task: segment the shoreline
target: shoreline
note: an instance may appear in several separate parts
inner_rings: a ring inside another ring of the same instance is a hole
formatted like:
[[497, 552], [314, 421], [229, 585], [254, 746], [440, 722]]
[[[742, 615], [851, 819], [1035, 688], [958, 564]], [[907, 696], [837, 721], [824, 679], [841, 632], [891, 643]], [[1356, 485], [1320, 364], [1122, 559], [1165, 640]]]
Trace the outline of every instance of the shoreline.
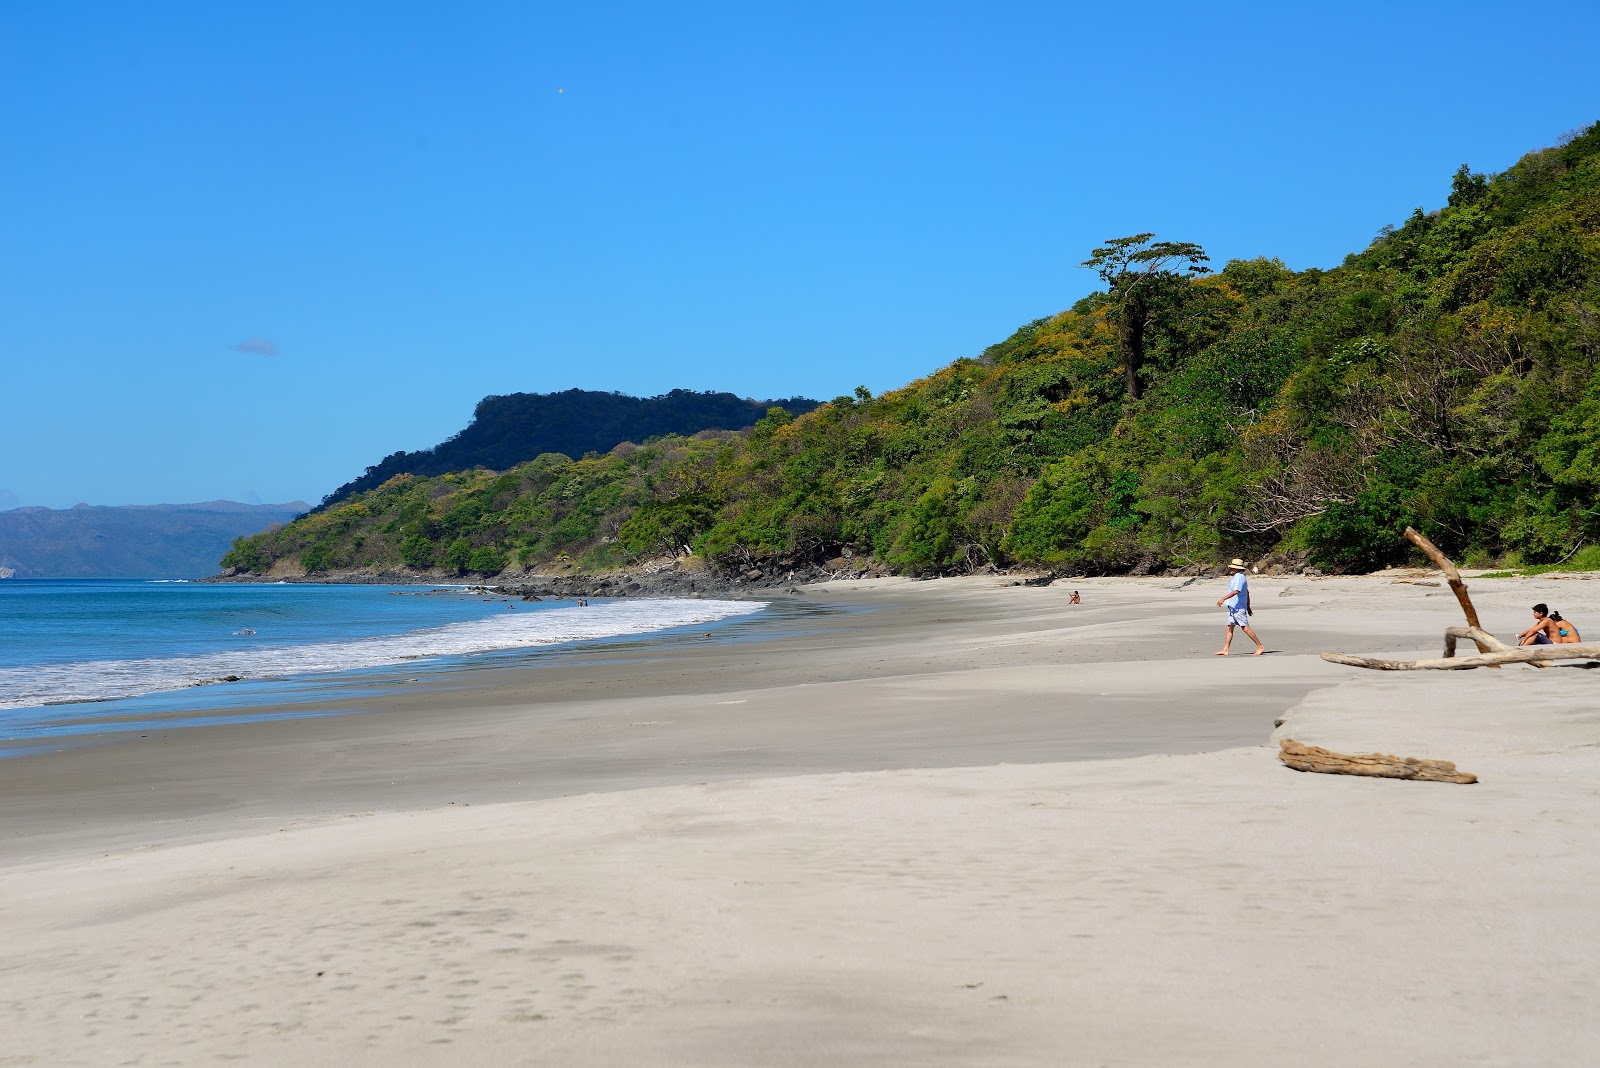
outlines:
[[[443, 585], [510, 595], [565, 598], [582, 597], [712, 597], [730, 599], [759, 599], [836, 588], [842, 583], [890, 580], [919, 583], [933, 581], [995, 582], [999, 585], [1041, 587], [1106, 582], [1202, 582], [1228, 579], [1227, 568], [1190, 566], [1139, 574], [1075, 575], [1029, 567], [1002, 569], [989, 566], [965, 575], [901, 575], [867, 557], [855, 561], [839, 559], [823, 563], [766, 560], [744, 573], [706, 569], [664, 560], [608, 572], [553, 574], [539, 570], [506, 572], [473, 578], [437, 571], [353, 569], [312, 574], [219, 574], [187, 581], [210, 584], [275, 583], [326, 585]], [[1328, 574], [1313, 566], [1272, 563], [1251, 578], [1281, 581], [1383, 581], [1424, 585], [1442, 580], [1443, 576], [1433, 565], [1393, 566], [1369, 573]], [[1486, 567], [1457, 569], [1466, 581], [1487, 577], [1492, 581], [1569, 581], [1600, 580], [1600, 571], [1542, 571], [1532, 574]]]
[[[1162, 751], [1174, 744], [1191, 751], [1258, 742], [1274, 714], [1337, 669], [1316, 661], [1267, 663], [1261, 687], [1229, 707], [1225, 679], [1210, 662], [1212, 612], [1190, 602], [1143, 655], [1159, 662], [1192, 662], [1200, 675], [1178, 682], [1206, 692], [1207, 718], [1126, 728], [1118, 720], [1137, 695], [1118, 679], [1131, 614], [1145, 611], [1174, 584], [1149, 580], [1104, 580], [1099, 603], [1071, 607], [1072, 618], [1049, 618], [1066, 609], [1064, 589], [1009, 586], [992, 579], [879, 579], [814, 587], [794, 600], [823, 614], [751, 629], [758, 640], [645, 641], [550, 653], [531, 666], [469, 665], [376, 686], [349, 677], [320, 699], [252, 706], [263, 718], [247, 723], [148, 731], [148, 737], [107, 736], [57, 752], [7, 758], [0, 796], [17, 831], [0, 840], [0, 858], [100, 836], [127, 842], [224, 835], [254, 820], [336, 815], [350, 808], [415, 808], [456, 802], [479, 803], [740, 777], [1044, 759], [1088, 759]], [[972, 719], [971, 704], [988, 687], [1013, 696], [990, 730]], [[862, 705], [883, 709], [848, 739], [836, 735], [842, 717]], [[1061, 702], [1072, 701], [1082, 732], [1055, 733]], [[942, 680], [959, 681], [969, 695], [956, 700], [938, 693]], [[229, 707], [226, 690], [208, 687], [196, 697]], [[811, 691], [837, 693], [838, 709], [820, 708]], [[758, 705], [760, 717], [728, 715], [742, 707], [721, 701]], [[289, 720], [264, 718], [281, 711], [330, 715]]]
[[[454, 585], [519, 595], [528, 594], [543, 597], [654, 597], [676, 596], [756, 599], [810, 583], [825, 582], [842, 572], [811, 563], [768, 562], [740, 574], [684, 565], [681, 561], [663, 560], [607, 572], [577, 572], [552, 574], [547, 571], [510, 569], [491, 575], [457, 575], [434, 569], [428, 571], [352, 569], [309, 574], [286, 571], [263, 574], [220, 573], [191, 581], [208, 584], [277, 583], [348, 585]], [[847, 571], [853, 578], [888, 577], [882, 568], [875, 565]]]
[[[99, 838], [120, 843], [224, 836], [253, 821], [328, 817], [349, 811], [504, 801], [772, 775], [1104, 758], [1258, 745], [1282, 709], [1350, 671], [1318, 660], [1324, 649], [1418, 653], [1434, 649], [1455, 608], [1447, 590], [1376, 578], [1255, 578], [1264, 638], [1281, 651], [1260, 661], [1239, 693], [1213, 652], [1221, 631], [1204, 583], [1122, 578], [1077, 580], [1089, 603], [1069, 607], [1067, 585], [1027, 588], [1005, 577], [928, 580], [893, 578], [813, 584], [791, 600], [822, 613], [797, 623], [753, 627], [773, 640], [645, 640], [542, 653], [532, 665], [465, 665], [444, 671], [396, 671], [389, 678], [330, 677], [319, 697], [251, 704], [257, 721], [85, 738], [62, 750], [8, 757], [0, 798], [13, 818], [0, 842], [0, 861]], [[1497, 580], [1476, 590], [1487, 621], [1525, 599], [1523, 588], [1563, 592], [1561, 580]], [[231, 707], [225, 687], [193, 689], [194, 710]], [[1381, 604], [1380, 626], [1351, 600]]]
[[[1375, 674], [1323, 663], [1317, 652], [1431, 653], [1460, 612], [1448, 590], [1393, 579], [1252, 578], [1258, 628], [1274, 656], [1213, 658], [1222, 632], [1212, 584], [1145, 579], [1074, 580], [1086, 603], [1067, 606], [1070, 588], [1002, 586], [999, 579], [866, 580], [806, 589], [805, 603], [848, 608], [769, 639], [673, 643], [626, 658], [573, 656], [532, 668], [494, 667], [384, 696], [364, 715], [176, 731], [171, 738], [11, 759], [0, 792], [9, 817], [0, 868], [19, 938], [0, 990], [18, 1052], [51, 1063], [96, 1063], [109, 1051], [318, 1063], [802, 1064], [815, 1062], [1345, 1064], [1350, 1020], [1401, 1060], [1569, 1061], [1598, 1037], [1590, 1009], [1597, 986], [1593, 796], [1600, 787], [1594, 674], [1579, 670]], [[1453, 759], [1483, 780], [1474, 787], [1300, 774], [1280, 767], [1268, 740], [1276, 734], [1341, 750]], [[1600, 621], [1600, 585], [1522, 578], [1473, 586], [1487, 629], [1502, 634], [1545, 599], [1579, 622]]]
[[[112, 663], [169, 665], [171, 670], [151, 677], [157, 689], [47, 700], [0, 708], [0, 733], [19, 732], [0, 739], [0, 761], [15, 749], [36, 744], [88, 744], [159, 723], [161, 729], [182, 729], [187, 719], [248, 722], [252, 715], [326, 706], [336, 715], [341, 694], [346, 703], [401, 682], [414, 683], [462, 671], [531, 666], [568, 655], [587, 655], [726, 632], [742, 634], [753, 621], [805, 613], [809, 609], [799, 598], [771, 601], [672, 598], [640, 601], [631, 607], [625, 599], [596, 599], [578, 615], [573, 605], [551, 599], [522, 615], [538, 623], [544, 611], [559, 612], [559, 620], [540, 635], [506, 635], [522, 644], [497, 644], [486, 638], [466, 648], [449, 648], [449, 641], [421, 653], [416, 644], [335, 666], [333, 653], [323, 653], [322, 663], [282, 663], [284, 656], [308, 655], [345, 641], [395, 642], [436, 632], [445, 640], [454, 625], [487, 623], [508, 618], [493, 610], [393, 631], [366, 634], [360, 639], [320, 638], [289, 642], [268, 640], [259, 647], [180, 653], [147, 661], [138, 657]], [[492, 602], [491, 608], [515, 607], [519, 597], [476, 589], [430, 589], [418, 586], [415, 591]], [[656, 613], [640, 624], [638, 608]], [[88, 729], [98, 722], [106, 724], [104, 732]]]

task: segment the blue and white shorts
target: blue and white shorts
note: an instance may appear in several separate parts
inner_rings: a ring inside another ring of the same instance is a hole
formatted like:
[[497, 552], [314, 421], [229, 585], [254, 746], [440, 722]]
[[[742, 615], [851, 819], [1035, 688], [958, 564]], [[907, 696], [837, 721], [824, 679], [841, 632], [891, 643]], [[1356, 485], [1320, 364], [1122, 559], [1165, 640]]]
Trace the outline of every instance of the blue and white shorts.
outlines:
[[1232, 626], [1249, 626], [1249, 614], [1247, 609], [1239, 608], [1229, 608], [1227, 611], [1227, 625]]

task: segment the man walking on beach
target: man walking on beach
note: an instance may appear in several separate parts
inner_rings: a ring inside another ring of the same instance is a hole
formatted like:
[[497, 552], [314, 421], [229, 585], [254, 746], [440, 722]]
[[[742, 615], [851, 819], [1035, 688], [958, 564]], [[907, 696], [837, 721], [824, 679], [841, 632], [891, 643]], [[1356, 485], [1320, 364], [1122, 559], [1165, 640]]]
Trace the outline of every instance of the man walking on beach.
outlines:
[[1228, 656], [1234, 635], [1234, 628], [1239, 626], [1256, 645], [1255, 655], [1259, 656], [1266, 652], [1265, 647], [1250, 625], [1249, 616], [1254, 613], [1251, 604], [1245, 565], [1241, 558], [1235, 558], [1229, 563], [1230, 579], [1229, 593], [1217, 602], [1218, 607], [1227, 607], [1227, 625], [1225, 642], [1222, 649], [1214, 655]]

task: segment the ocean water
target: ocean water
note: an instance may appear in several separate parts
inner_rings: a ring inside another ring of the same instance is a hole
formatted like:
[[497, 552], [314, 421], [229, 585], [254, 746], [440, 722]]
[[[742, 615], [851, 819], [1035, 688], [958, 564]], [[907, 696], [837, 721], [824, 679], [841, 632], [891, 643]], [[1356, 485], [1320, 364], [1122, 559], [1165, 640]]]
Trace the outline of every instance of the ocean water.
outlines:
[[748, 616], [766, 607], [760, 602], [681, 599], [632, 599], [594, 602], [583, 608], [570, 601], [523, 602], [459, 589], [291, 584], [214, 584], [126, 580], [0, 580], [0, 711], [0, 739], [56, 734], [48, 725], [76, 718], [58, 706], [169, 694], [220, 681], [292, 680], [442, 658], [458, 658], [667, 631]]

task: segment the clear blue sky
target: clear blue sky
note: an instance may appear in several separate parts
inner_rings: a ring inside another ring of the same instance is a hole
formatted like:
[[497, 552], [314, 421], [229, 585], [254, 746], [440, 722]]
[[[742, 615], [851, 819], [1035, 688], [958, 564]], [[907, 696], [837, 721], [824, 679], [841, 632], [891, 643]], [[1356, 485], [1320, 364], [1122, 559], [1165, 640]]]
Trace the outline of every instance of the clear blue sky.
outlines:
[[1075, 265], [1102, 239], [1144, 230], [1205, 245], [1215, 260], [1275, 254], [1293, 267], [1330, 266], [1417, 206], [1440, 207], [1459, 163], [1491, 171], [1600, 117], [1600, 6], [1107, 4], [77, 3], [0, 4], [0, 506], [315, 499], [393, 450], [427, 447], [461, 428], [482, 395], [579, 387], [651, 394], [682, 386], [760, 397], [891, 389], [1072, 303], [1095, 282]]

